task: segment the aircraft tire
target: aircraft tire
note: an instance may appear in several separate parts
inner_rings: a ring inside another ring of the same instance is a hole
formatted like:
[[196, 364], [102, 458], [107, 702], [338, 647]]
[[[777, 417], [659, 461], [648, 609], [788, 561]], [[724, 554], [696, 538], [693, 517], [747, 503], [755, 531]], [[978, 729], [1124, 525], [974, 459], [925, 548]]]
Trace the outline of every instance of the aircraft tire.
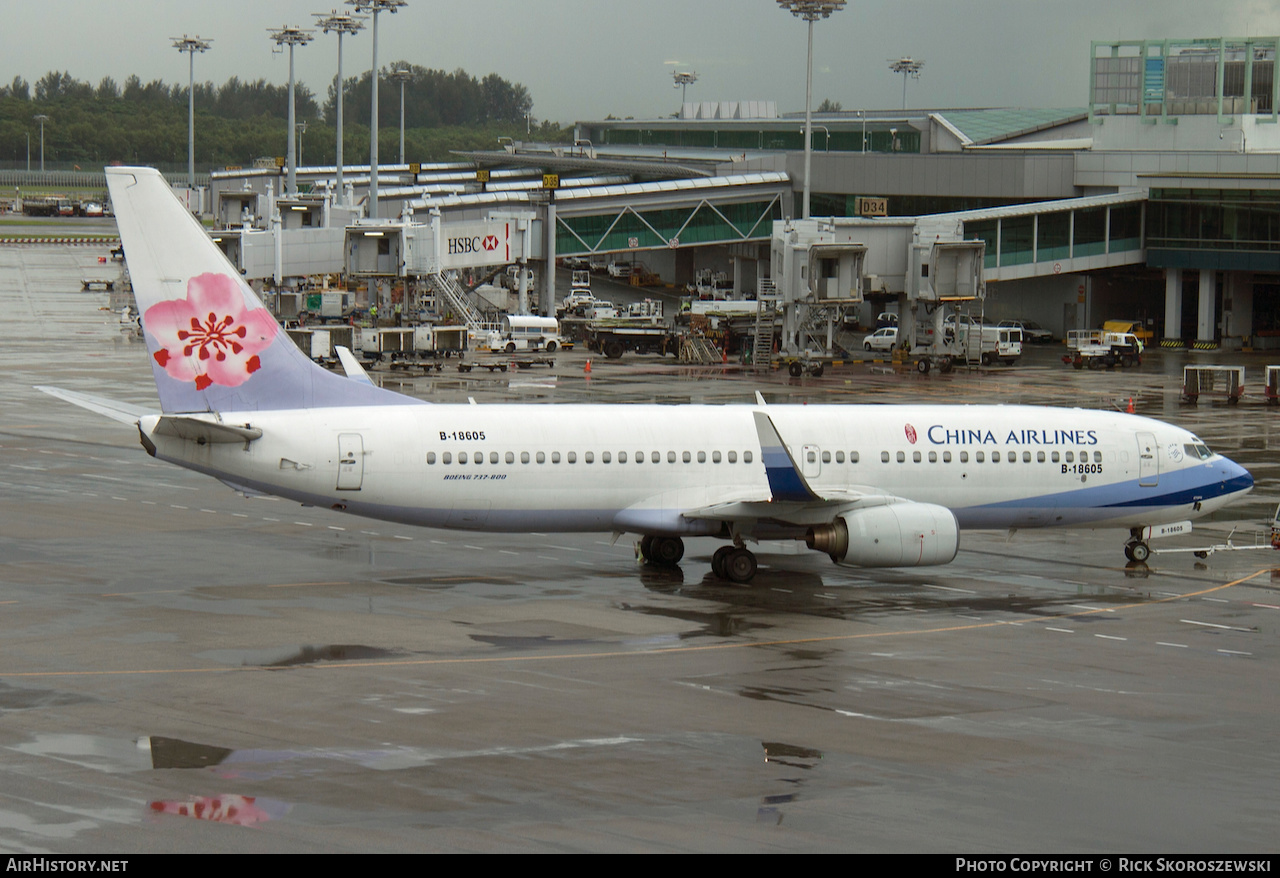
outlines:
[[654, 540], [653, 536], [646, 535], [641, 538], [639, 545], [640, 556], [646, 561], [652, 560], [652, 547]]
[[663, 567], [676, 567], [683, 556], [684, 552], [683, 541], [677, 537], [656, 537], [652, 539], [648, 558], [650, 562]]
[[753, 554], [745, 548], [733, 548], [725, 558], [724, 565], [726, 576], [730, 581], [741, 584], [750, 583], [757, 571], [757, 562]]
[[1146, 562], [1147, 558], [1151, 557], [1151, 547], [1141, 540], [1131, 543], [1125, 547], [1125, 555], [1128, 555], [1130, 561], [1136, 561], [1140, 564]]
[[713, 555], [711, 563], [712, 571], [717, 578], [724, 579], [728, 578], [725, 562], [729, 554], [736, 549], [731, 545], [726, 545], [717, 548]]

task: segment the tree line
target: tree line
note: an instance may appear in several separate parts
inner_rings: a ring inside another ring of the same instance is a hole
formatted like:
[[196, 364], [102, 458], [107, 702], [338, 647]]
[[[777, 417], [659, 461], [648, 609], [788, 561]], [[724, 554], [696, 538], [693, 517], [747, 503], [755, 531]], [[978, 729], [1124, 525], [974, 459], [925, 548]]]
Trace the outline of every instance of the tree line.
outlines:
[[[0, 162], [23, 164], [30, 148], [35, 168], [39, 153], [39, 125], [32, 116], [49, 116], [44, 125], [44, 152], [47, 163], [84, 163], [85, 168], [114, 161], [145, 164], [184, 163], [187, 155], [188, 86], [130, 76], [122, 85], [106, 76], [96, 85], [76, 79], [68, 72], [50, 71], [32, 85], [20, 76], [0, 88]], [[525, 87], [492, 73], [479, 80], [460, 68], [450, 73], [401, 62], [383, 68], [379, 83], [379, 152], [385, 162], [398, 155], [400, 84], [385, 78], [393, 68], [408, 71], [404, 87], [407, 162], [447, 160], [449, 149], [494, 148], [498, 136], [524, 137], [528, 128], [536, 139], [565, 142], [572, 132], [552, 122], [531, 126], [532, 99]], [[209, 82], [194, 83], [197, 169], [249, 164], [255, 158], [285, 153], [289, 86], [232, 77], [219, 87]], [[337, 77], [322, 102], [305, 84], [295, 83], [295, 120], [307, 127], [300, 134], [304, 164], [327, 164], [335, 162]], [[344, 159], [358, 163], [369, 144], [370, 71], [344, 81]]]

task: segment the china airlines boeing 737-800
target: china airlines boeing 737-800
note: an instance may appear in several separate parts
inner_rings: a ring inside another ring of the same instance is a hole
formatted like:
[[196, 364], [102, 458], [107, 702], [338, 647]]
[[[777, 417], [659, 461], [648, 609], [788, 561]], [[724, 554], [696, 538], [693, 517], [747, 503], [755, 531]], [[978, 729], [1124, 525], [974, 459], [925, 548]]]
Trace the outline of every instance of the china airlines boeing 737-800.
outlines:
[[430, 527], [505, 532], [593, 531], [640, 535], [644, 558], [660, 566], [679, 563], [688, 536], [721, 540], [711, 565], [718, 576], [747, 583], [757, 569], [748, 541], [792, 538], [850, 567], [907, 567], [950, 563], [958, 551], [960, 530], [1071, 526], [1128, 528], [1127, 556], [1145, 561], [1152, 527], [1174, 531], [1252, 489], [1251, 475], [1185, 430], [1131, 414], [1041, 407], [781, 405], [671, 406], [646, 405], [452, 405], [424, 403], [377, 387], [355, 366], [349, 378], [323, 370], [298, 349], [154, 168], [108, 168], [107, 177], [158, 390], [159, 412], [84, 394], [44, 387], [56, 396], [135, 426], [152, 456], [220, 479], [233, 487], [378, 519]]

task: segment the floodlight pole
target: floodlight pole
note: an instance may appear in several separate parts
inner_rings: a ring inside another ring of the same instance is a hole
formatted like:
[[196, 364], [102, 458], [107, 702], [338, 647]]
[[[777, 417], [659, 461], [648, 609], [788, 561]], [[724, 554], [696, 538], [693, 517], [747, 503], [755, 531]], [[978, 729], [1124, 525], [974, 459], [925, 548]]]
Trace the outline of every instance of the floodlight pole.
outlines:
[[778, 0], [778, 4], [798, 18], [808, 21], [808, 51], [807, 55], [804, 146], [804, 183], [802, 209], [802, 219], [810, 219], [811, 193], [812, 119], [811, 103], [812, 91], [813, 27], [816, 20], [826, 18], [846, 5], [846, 0]]
[[409, 69], [401, 68], [391, 71], [388, 76], [388, 80], [400, 83], [400, 129], [399, 152], [399, 162], [402, 166], [405, 162], [405, 83], [411, 80], [413, 75]]
[[340, 14], [334, 9], [328, 17], [321, 14], [312, 14], [319, 19], [316, 23], [323, 33], [334, 31], [338, 36], [338, 61], [336, 99], [336, 187], [337, 191], [335, 205], [345, 206], [343, 143], [343, 109], [344, 93], [342, 39], [345, 34], [353, 34], [363, 28], [364, 17]]
[[296, 173], [297, 158], [296, 151], [294, 49], [296, 45], [304, 45], [313, 39], [312, 32], [293, 26], [282, 26], [279, 30], [271, 31], [271, 38], [278, 46], [289, 45], [289, 83], [288, 96], [287, 163], [286, 195], [297, 196]]
[[188, 189], [195, 189], [194, 174], [194, 55], [198, 52], [202, 53], [210, 48], [212, 40], [203, 40], [197, 36], [188, 38], [185, 34], [180, 38], [172, 38], [172, 46], [178, 49], [180, 53], [187, 53], [189, 57], [189, 98]]
[[37, 114], [32, 118], [40, 124], [40, 169], [43, 174], [45, 170], [44, 159], [44, 123], [49, 120], [50, 116], [43, 114]]
[[378, 203], [378, 86], [377, 42], [378, 14], [383, 11], [388, 11], [394, 14], [398, 9], [407, 5], [407, 0], [347, 0], [347, 3], [355, 7], [359, 12], [372, 12], [372, 44], [370, 151], [369, 218], [377, 217]]
[[910, 57], [905, 57], [889, 61], [889, 65], [892, 72], [903, 74], [903, 86], [902, 109], [906, 110], [906, 90], [908, 77], [919, 79], [921, 70], [925, 62], [921, 60], [916, 60]]

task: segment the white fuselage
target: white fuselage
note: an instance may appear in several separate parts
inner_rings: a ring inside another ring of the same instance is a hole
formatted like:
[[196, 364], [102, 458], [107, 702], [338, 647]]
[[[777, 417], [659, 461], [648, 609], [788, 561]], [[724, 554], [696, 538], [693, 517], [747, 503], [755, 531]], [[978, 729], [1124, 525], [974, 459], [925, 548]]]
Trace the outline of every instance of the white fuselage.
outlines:
[[[256, 490], [374, 518], [433, 527], [514, 532], [611, 531], [674, 535], [719, 535], [721, 523], [685, 517], [684, 513], [717, 503], [769, 500], [770, 491], [752, 412], [766, 411], [813, 493], [885, 495], [948, 507], [963, 528], [1016, 528], [1050, 526], [1143, 526], [1199, 517], [1249, 489], [1253, 482], [1240, 466], [1207, 451], [1191, 433], [1161, 422], [1125, 414], [1069, 409], [992, 406], [419, 405], [222, 413], [221, 422], [261, 429], [262, 437], [250, 442], [203, 444], [154, 433], [156, 418], [143, 418], [141, 427], [162, 459]], [[763, 522], [754, 535], [771, 535]]]

